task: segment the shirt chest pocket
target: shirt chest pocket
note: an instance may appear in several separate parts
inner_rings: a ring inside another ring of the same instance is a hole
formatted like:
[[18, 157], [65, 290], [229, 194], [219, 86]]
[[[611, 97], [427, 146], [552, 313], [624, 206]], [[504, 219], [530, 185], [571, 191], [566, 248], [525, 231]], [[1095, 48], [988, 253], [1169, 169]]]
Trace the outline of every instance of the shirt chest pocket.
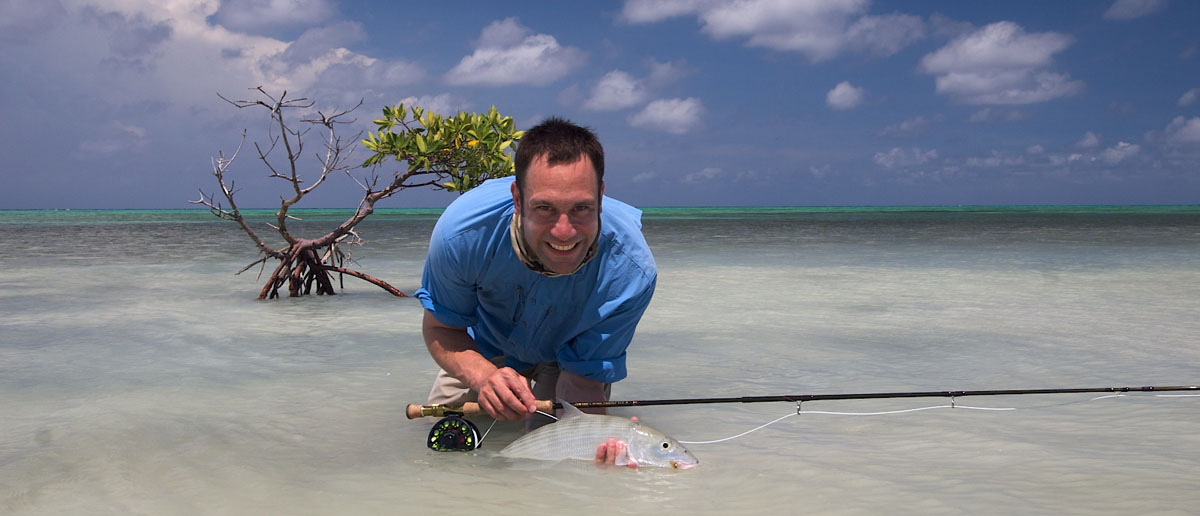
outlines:
[[552, 324], [555, 308], [554, 304], [532, 292], [526, 286], [517, 286], [513, 291], [515, 302], [512, 317], [513, 330], [509, 338], [510, 342], [514, 347], [526, 351], [522, 354], [527, 359], [536, 357], [540, 360], [546, 360], [554, 356], [557, 343], [543, 342], [547, 335], [552, 333], [549, 328]]

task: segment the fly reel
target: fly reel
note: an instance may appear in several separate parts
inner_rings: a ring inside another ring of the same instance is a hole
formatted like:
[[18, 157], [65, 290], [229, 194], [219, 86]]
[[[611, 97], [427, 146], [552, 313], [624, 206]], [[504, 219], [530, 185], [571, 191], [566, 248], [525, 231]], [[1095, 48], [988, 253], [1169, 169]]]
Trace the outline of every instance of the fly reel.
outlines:
[[437, 451], [471, 451], [477, 449], [480, 444], [480, 435], [477, 427], [468, 420], [457, 414], [451, 414], [435, 423], [431, 429], [427, 441], [427, 446], [431, 449]]

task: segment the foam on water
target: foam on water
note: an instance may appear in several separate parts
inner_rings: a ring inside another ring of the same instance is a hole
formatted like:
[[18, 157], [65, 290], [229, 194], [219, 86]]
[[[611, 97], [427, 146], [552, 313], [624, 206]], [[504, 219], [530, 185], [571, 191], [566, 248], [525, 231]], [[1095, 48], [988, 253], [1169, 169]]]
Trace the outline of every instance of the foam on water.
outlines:
[[[1019, 408], [1008, 413], [943, 409], [876, 417], [803, 414], [730, 442], [691, 446], [703, 466], [683, 472], [597, 468], [587, 463], [529, 464], [494, 456], [518, 431], [500, 424], [477, 453], [431, 453], [423, 444], [430, 423], [405, 420], [402, 407], [425, 397], [434, 371], [420, 338], [420, 305], [347, 278], [345, 296], [257, 302], [255, 277], [232, 273], [254, 258], [249, 242], [231, 226], [198, 214], [122, 212], [72, 218], [5, 212], [0, 213], [0, 314], [0, 512], [7, 514], [357, 514], [445, 512], [582, 513], [600, 505], [622, 513], [778, 511], [827, 514], [1102, 514], [1189, 513], [1200, 505], [1195, 479], [1200, 467], [1200, 399], [1133, 396], [1062, 405], [1091, 396], [1031, 396], [958, 400], [969, 405]], [[618, 399], [916, 390], [1031, 388], [1199, 383], [1200, 217], [1195, 209], [1130, 212], [783, 210], [651, 210], [644, 224], [661, 269], [658, 291], [629, 352], [630, 377], [613, 388]], [[368, 220], [359, 268], [410, 292], [416, 288], [432, 215], [395, 213]], [[795, 410], [786, 403], [620, 409], [679, 440], [701, 441], [733, 435]], [[805, 410], [882, 411], [945, 403], [937, 399], [805, 403]], [[304, 224], [338, 223], [337, 215], [318, 214]]]

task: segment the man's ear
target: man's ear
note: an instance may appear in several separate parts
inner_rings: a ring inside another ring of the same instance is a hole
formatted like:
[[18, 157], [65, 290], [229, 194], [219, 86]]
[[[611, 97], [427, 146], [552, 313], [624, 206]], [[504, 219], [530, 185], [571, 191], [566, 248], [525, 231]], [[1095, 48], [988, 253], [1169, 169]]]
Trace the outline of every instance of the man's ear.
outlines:
[[514, 209], [519, 212], [521, 211], [521, 205], [520, 192], [517, 183], [514, 181], [510, 186], [511, 193], [513, 198], [514, 205]]
[[597, 209], [597, 213], [600, 213], [602, 210], [605, 183], [601, 180], [600, 189], [600, 201], [599, 205]]

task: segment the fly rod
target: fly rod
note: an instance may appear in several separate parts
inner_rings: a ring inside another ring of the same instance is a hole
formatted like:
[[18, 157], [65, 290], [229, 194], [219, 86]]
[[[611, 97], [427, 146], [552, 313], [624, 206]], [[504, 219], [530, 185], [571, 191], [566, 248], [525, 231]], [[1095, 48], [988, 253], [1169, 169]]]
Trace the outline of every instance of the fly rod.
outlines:
[[[903, 398], [954, 398], [972, 396], [994, 396], [1048, 394], [1107, 393], [1186, 391], [1200, 391], [1200, 385], [1160, 386], [1035, 389], [931, 391], [792, 395], [729, 397], [587, 402], [571, 403], [579, 409], [696, 404], [784, 402], [799, 403], [810, 401]], [[486, 414], [476, 402], [467, 402], [460, 406], [409, 404], [405, 413], [409, 419], [432, 416], [437, 417], [453, 415], [477, 416]], [[550, 413], [563, 405], [547, 400], [538, 400], [534, 403], [539, 411]]]

